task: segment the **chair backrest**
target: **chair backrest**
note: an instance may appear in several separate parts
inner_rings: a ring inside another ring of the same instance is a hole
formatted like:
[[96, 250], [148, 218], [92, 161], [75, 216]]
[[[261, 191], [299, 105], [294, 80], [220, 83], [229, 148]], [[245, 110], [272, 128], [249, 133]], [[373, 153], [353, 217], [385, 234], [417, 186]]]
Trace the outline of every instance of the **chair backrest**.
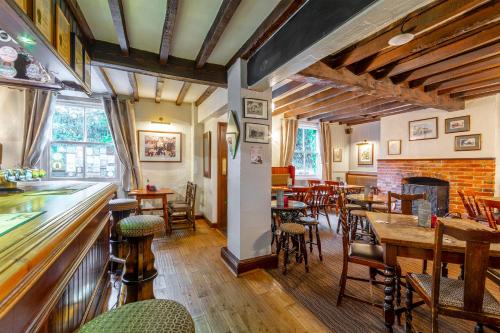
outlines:
[[381, 193], [380, 189], [376, 186], [371, 186], [370, 188], [373, 194], [378, 195]]
[[189, 216], [194, 217], [195, 213], [195, 209], [196, 195], [197, 185], [193, 183], [190, 182], [190, 190], [188, 194], [187, 193], [186, 201], [188, 205], [189, 209], [188, 210], [188, 215], [191, 215]]
[[338, 223], [342, 224], [341, 225], [342, 231], [342, 235], [343, 253], [345, 259], [348, 256], [350, 244], [350, 232], [348, 222], [348, 211], [346, 206], [347, 202], [346, 195], [344, 191], [340, 191], [339, 196], [338, 202], [339, 208], [339, 219]]
[[415, 194], [401, 194], [388, 191], [388, 198], [387, 202], [388, 208], [388, 212], [391, 213], [393, 209], [393, 204], [394, 200], [400, 201], [399, 202], [400, 209], [402, 214], [412, 215], [413, 208], [413, 201], [422, 199], [425, 200], [427, 199], [427, 193]]
[[468, 190], [458, 190], [458, 193], [461, 199], [465, 209], [470, 218], [476, 218], [481, 215], [481, 210], [478, 202], [476, 198], [476, 194], [474, 191]]
[[340, 182], [336, 181], [332, 181], [326, 180], [325, 179], [324, 184], [332, 187], [337, 188], [340, 186]]
[[310, 187], [321, 184], [321, 181], [319, 180], [308, 180], [307, 182], [309, 187]]
[[333, 194], [332, 188], [330, 186], [326, 185], [316, 185], [312, 187], [311, 192], [311, 198], [310, 205], [313, 207], [318, 207], [323, 206], [329, 203], [330, 199], [330, 198]]
[[290, 196], [290, 199], [297, 201], [303, 202], [307, 204], [309, 204], [309, 203], [311, 199], [311, 193], [312, 189], [308, 187], [293, 187], [291, 190], [293, 194], [293, 195]]
[[493, 229], [498, 230], [498, 225], [500, 225], [500, 214], [496, 220], [495, 217], [495, 210], [496, 208], [499, 212], [500, 210], [500, 201], [497, 201], [489, 199], [484, 198], [479, 200], [482, 203], [483, 207], [489, 226]]
[[433, 311], [439, 307], [439, 302], [441, 271], [441, 259], [443, 244], [443, 239], [446, 234], [458, 240], [466, 242], [465, 252], [464, 275], [464, 311], [470, 312], [483, 313], [483, 297], [485, 290], [486, 272], [488, 267], [490, 246], [491, 243], [500, 243], [500, 233], [478, 223], [468, 220], [443, 220], [439, 219], [435, 233], [435, 242], [433, 268], [431, 305]]

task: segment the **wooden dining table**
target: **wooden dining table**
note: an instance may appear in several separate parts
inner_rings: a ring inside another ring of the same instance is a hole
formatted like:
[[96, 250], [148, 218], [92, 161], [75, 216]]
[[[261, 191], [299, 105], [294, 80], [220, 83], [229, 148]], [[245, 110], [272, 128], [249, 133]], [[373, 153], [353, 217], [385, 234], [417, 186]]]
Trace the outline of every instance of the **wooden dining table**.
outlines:
[[[174, 191], [168, 188], [160, 188], [155, 191], [149, 191], [146, 189], [141, 189], [131, 190], [128, 194], [131, 196], [135, 196], [138, 202], [139, 207], [137, 212], [141, 215], [143, 211], [150, 211], [159, 210], [163, 211], [163, 216], [165, 223], [166, 232], [169, 233], [171, 232], [171, 227], [169, 223], [168, 214], [168, 195], [171, 195], [175, 193]], [[160, 208], [153, 207], [149, 208], [144, 208], [141, 206], [142, 200], [147, 199], [162, 199], [162, 207]]]
[[[367, 212], [367, 217], [371, 225], [372, 230], [377, 240], [384, 247], [385, 281], [384, 295], [385, 294], [383, 307], [386, 332], [392, 332], [396, 313], [404, 312], [404, 308], [395, 309], [394, 303], [395, 285], [395, 271], [397, 264], [397, 257], [433, 260], [435, 241], [434, 229], [419, 227], [417, 223], [417, 217], [410, 215], [369, 212]], [[464, 264], [465, 243], [447, 236], [443, 243], [442, 261], [447, 263]], [[490, 248], [489, 268], [500, 268], [500, 244], [492, 244]], [[460, 223], [463, 219], [453, 219], [453, 223]], [[452, 220], [450, 219], [439, 218], [442, 220]]]
[[387, 202], [387, 196], [385, 195], [375, 195], [371, 194], [366, 196], [363, 192], [358, 194], [348, 194], [346, 198], [350, 201], [363, 204], [367, 206], [369, 211], [373, 210], [372, 209], [372, 205], [375, 204], [382, 204]]

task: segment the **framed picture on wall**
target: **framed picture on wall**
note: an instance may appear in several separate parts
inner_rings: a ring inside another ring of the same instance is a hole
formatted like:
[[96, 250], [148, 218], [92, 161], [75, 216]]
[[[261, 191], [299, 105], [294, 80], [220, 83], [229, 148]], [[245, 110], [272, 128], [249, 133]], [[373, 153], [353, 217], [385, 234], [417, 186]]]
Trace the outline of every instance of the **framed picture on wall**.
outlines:
[[267, 100], [263, 100], [250, 98], [245, 98], [243, 99], [244, 105], [244, 118], [263, 119], [268, 119], [268, 102]]
[[245, 123], [245, 142], [258, 143], [268, 144], [269, 142], [269, 126], [264, 124], [252, 123]]
[[28, 12], [28, 0], [15, 0], [16, 4], [23, 10], [23, 12], [27, 14]]
[[425, 140], [432, 139], [438, 139], [438, 120], [437, 116], [432, 118], [422, 119], [419, 120], [409, 121], [409, 141]]
[[72, 45], [71, 50], [71, 64], [73, 68], [78, 76], [83, 82], [84, 79], [84, 72], [83, 74], [84, 69], [83, 48], [81, 41], [75, 33], [71, 33], [71, 41]]
[[56, 6], [56, 50], [66, 62], [67, 64], [71, 64], [71, 56], [70, 37], [71, 27], [69, 22], [62, 10], [59, 6]]
[[470, 116], [463, 116], [459, 117], [449, 118], [445, 119], [445, 133], [450, 133], [465, 132], [470, 131]]
[[401, 153], [401, 140], [388, 140], [388, 155], [400, 155]]
[[236, 117], [235, 113], [232, 109], [228, 114], [228, 122], [226, 136], [226, 141], [228, 145], [228, 151], [234, 160], [234, 158], [235, 158], [239, 141], [240, 130], [239, 129], [238, 121]]
[[333, 162], [342, 162], [342, 149], [340, 148], [333, 148]]
[[89, 54], [88, 54], [86, 50], [84, 53], [84, 81], [88, 88], [91, 88], [91, 62]]
[[464, 135], [456, 136], [455, 139], [455, 151], [468, 151], [481, 150], [481, 134], [475, 134], [471, 135]]
[[52, 44], [53, 38], [52, 32], [53, 27], [52, 0], [33, 0], [33, 20], [36, 26], [48, 41]]
[[203, 134], [203, 165], [204, 177], [207, 178], [211, 178], [211, 132], [209, 131]]
[[359, 143], [361, 144], [357, 144], [358, 152], [358, 165], [373, 165], [373, 144], [371, 143]]
[[178, 132], [161, 132], [142, 130], [138, 130], [138, 139], [139, 159], [143, 162], [182, 162], [182, 135]]

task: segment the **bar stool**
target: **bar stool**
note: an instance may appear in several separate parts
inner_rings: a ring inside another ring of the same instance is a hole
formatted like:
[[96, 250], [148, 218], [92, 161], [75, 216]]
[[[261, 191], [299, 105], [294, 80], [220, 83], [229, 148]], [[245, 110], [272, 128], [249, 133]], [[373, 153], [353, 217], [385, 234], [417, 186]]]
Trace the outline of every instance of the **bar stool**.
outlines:
[[136, 215], [122, 219], [118, 224], [119, 231], [129, 244], [129, 252], [126, 259], [125, 266], [125, 273], [123, 274], [122, 281], [126, 288], [125, 304], [141, 300], [154, 299], [153, 288], [153, 280], [157, 277], [157, 272], [154, 266], [154, 255], [151, 250], [152, 241], [155, 233], [162, 231], [164, 227], [164, 221], [162, 217], [153, 215]]
[[[284, 263], [283, 274], [287, 274], [287, 265], [290, 261], [289, 258], [290, 254], [295, 254], [297, 263], [301, 263], [303, 259], [305, 264], [305, 268], [306, 272], [309, 272], [307, 252], [305, 241], [305, 234], [306, 230], [304, 226], [300, 224], [296, 223], [283, 223], [280, 227], [281, 234], [280, 235], [281, 239], [278, 245], [277, 252], [278, 256], [282, 246], [284, 249]], [[292, 240], [293, 247], [294, 248], [290, 249], [290, 240]]]
[[131, 212], [138, 208], [138, 201], [134, 199], [124, 198], [110, 200], [108, 204], [109, 208], [112, 213], [112, 217], [110, 229], [110, 235], [111, 259], [110, 272], [115, 275], [117, 272], [116, 268], [114, 267], [113, 263], [118, 263], [123, 264], [124, 260], [123, 261], [124, 256], [122, 236], [121, 234], [117, 232], [117, 225], [119, 221], [126, 217], [130, 216]]
[[[308, 227], [309, 237], [308, 242], [307, 240], [306, 244], [309, 244], [310, 251], [311, 253], [313, 249], [313, 245], [316, 245], [318, 249], [319, 257], [320, 261], [322, 261], [323, 260], [321, 248], [321, 243], [319, 231], [319, 221], [312, 217], [306, 216], [299, 218], [299, 222], [306, 227]], [[313, 229], [314, 229], [316, 240], [316, 242], [314, 242]]]
[[136, 332], [177, 333], [195, 333], [195, 327], [192, 317], [184, 306], [172, 300], [158, 300], [154, 299], [128, 304], [106, 312], [98, 316], [81, 327], [78, 333], [113, 333]]

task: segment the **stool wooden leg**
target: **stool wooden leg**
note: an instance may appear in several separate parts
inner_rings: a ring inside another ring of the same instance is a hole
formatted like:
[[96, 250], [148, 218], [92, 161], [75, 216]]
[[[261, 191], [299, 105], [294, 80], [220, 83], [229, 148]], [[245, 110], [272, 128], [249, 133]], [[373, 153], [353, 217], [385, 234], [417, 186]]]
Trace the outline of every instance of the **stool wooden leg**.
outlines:
[[301, 235], [299, 236], [300, 240], [300, 249], [305, 264], [305, 268], [306, 272], [309, 272], [308, 261], [308, 256], [306, 247], [305, 242], [305, 235]]
[[285, 239], [284, 244], [285, 247], [284, 252], [284, 263], [283, 274], [286, 274], [287, 272], [287, 266], [289, 259], [289, 235], [285, 233], [284, 234]]
[[323, 260], [321, 247], [321, 243], [319, 229], [319, 225], [315, 225], [316, 241], [318, 249], [320, 261], [322, 261]]
[[313, 248], [313, 235], [312, 230], [313, 226], [311, 225], [308, 226], [309, 232], [309, 242], [310, 252], [312, 252]]

